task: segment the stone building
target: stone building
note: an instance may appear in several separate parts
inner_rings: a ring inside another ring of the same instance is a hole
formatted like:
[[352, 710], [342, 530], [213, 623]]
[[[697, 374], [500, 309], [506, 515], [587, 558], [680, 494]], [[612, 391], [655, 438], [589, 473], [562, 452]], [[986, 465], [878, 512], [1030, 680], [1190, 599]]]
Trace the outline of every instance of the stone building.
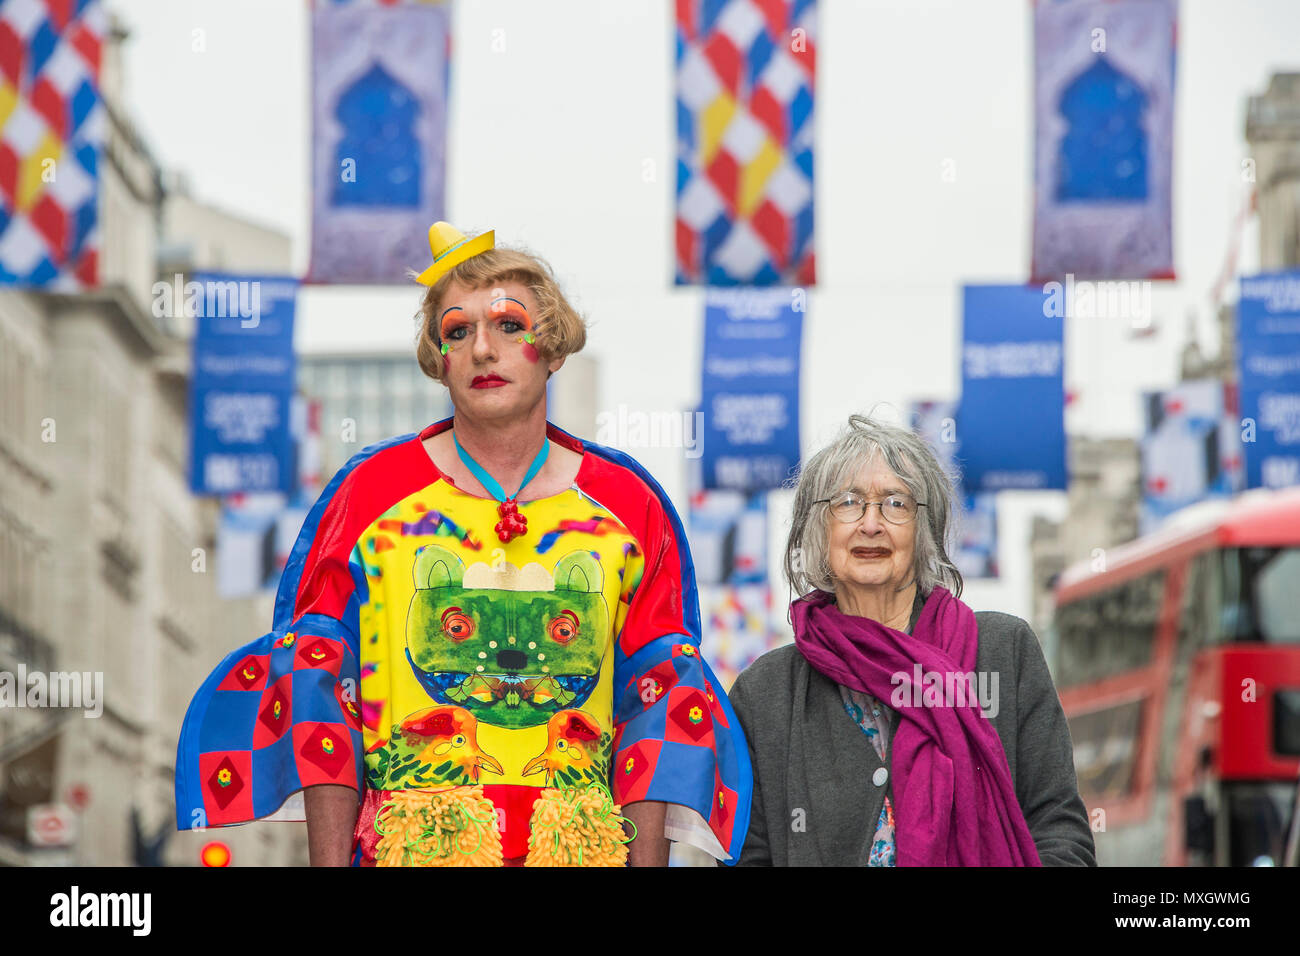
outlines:
[[1137, 441], [1121, 438], [1095, 439], [1070, 435], [1067, 446], [1069, 483], [1066, 516], [1060, 523], [1038, 515], [1033, 521], [1030, 540], [1033, 591], [1032, 624], [1036, 633], [1042, 636], [1048, 660], [1052, 660], [1051, 622], [1054, 603], [1053, 592], [1058, 574], [1077, 561], [1104, 561], [1106, 550], [1137, 536], [1140, 463]]
[[1271, 76], [1267, 92], [1248, 99], [1245, 132], [1250, 158], [1254, 161], [1255, 203], [1260, 225], [1259, 248], [1261, 272], [1293, 268], [1300, 264], [1300, 73], [1279, 73]]
[[[166, 317], [155, 316], [151, 304], [161, 248], [184, 250], [192, 267], [227, 265], [260, 228], [167, 192], [161, 170], [133, 128], [121, 102], [121, 30], [105, 42], [101, 84], [106, 110], [106, 143], [99, 170], [101, 248], [99, 289], [81, 295], [7, 289], [0, 292], [0, 672], [79, 673], [89, 692], [103, 686], [93, 708], [0, 708], [0, 865], [58, 864], [130, 865], [139, 861], [137, 824], [146, 844], [162, 832], [172, 834], [159, 848], [162, 861], [197, 865], [199, 848], [212, 834], [175, 834], [173, 776], [179, 725], [191, 695], [222, 656], [268, 629], [269, 601], [219, 602], [213, 578], [214, 502], [192, 497], [187, 486], [188, 345]], [[306, 860], [302, 825], [268, 825], [221, 831], [236, 865], [285, 863]], [[73, 803], [76, 838], [65, 847], [39, 848], [26, 839], [29, 810], [35, 805]], [[288, 238], [264, 231], [257, 261], [263, 271], [288, 268]], [[202, 233], [208, 248], [185, 240]]]

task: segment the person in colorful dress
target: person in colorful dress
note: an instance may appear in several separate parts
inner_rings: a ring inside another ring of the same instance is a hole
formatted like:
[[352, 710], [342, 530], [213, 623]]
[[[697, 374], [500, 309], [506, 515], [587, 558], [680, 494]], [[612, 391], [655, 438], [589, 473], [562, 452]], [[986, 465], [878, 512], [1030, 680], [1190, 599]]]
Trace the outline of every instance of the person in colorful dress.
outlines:
[[304, 523], [280, 582], [272, 632], [230, 654], [199, 689], [184, 720], [177, 761], [177, 817], [180, 828], [306, 817], [313, 865], [664, 865], [670, 840], [689, 842], [733, 864], [748, 826], [750, 775], [747, 745], [725, 694], [699, 653], [700, 627], [693, 568], [680, 520], [657, 482], [628, 455], [573, 437], [546, 421], [546, 382], [585, 341], [585, 329], [543, 261], [522, 251], [496, 247], [493, 232], [470, 238], [439, 222], [429, 231], [434, 263], [417, 278], [425, 287], [416, 355], [423, 370], [450, 391], [454, 417], [362, 450], [332, 479]]
[[842, 436], [807, 461], [798, 478], [785, 565], [797, 598], [790, 607], [795, 643], [766, 653], [736, 678], [729, 695], [751, 747], [754, 785], [750, 826], [740, 858], [741, 865], [1095, 865], [1095, 847], [1077, 785], [1067, 724], [1036, 636], [1024, 620], [999, 612], [974, 612], [960, 600], [963, 579], [945, 551], [954, 504], [952, 484], [930, 448], [912, 431], [854, 415]]

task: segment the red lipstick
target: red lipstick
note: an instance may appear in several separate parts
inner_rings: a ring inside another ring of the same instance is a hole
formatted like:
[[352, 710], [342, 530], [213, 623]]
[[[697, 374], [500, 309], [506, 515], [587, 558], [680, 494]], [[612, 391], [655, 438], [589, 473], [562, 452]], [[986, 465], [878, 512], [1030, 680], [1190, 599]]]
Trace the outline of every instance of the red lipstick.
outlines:
[[471, 382], [471, 388], [490, 388], [499, 387], [509, 383], [506, 380], [495, 374], [475, 376]]

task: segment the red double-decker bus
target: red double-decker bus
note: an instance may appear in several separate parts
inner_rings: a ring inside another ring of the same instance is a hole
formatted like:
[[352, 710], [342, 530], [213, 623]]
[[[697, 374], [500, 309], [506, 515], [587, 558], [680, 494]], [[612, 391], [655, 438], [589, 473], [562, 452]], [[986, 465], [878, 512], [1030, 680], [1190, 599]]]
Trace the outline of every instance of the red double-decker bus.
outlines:
[[1049, 653], [1072, 739], [1080, 790], [1092, 820], [1100, 865], [1296, 865], [1299, 824], [1297, 781], [1300, 770], [1300, 489], [1249, 492], [1233, 499], [1207, 502], [1172, 517], [1158, 533], [1107, 551], [1062, 573], [1057, 583]]

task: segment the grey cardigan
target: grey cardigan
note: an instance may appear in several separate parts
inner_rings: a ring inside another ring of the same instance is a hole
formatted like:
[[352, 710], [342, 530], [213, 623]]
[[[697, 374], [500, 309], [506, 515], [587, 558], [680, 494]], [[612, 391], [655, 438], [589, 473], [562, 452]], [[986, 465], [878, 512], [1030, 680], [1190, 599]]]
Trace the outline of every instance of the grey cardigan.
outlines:
[[[737, 678], [728, 696], [748, 739], [755, 781], [750, 823], [738, 865], [865, 866], [886, 792], [893, 790], [873, 745], [846, 712], [836, 683], [812, 668], [792, 643], [764, 654]], [[1026, 621], [1001, 612], [976, 612], [979, 638], [977, 672], [998, 673], [998, 711], [992, 720], [1007, 757], [1016, 794], [1043, 865], [1095, 866], [1095, 848], [1086, 812], [1078, 792], [1068, 727], [1038, 640]], [[914, 627], [923, 602], [918, 598], [911, 619]], [[895, 711], [891, 724], [896, 730], [899, 717]]]

